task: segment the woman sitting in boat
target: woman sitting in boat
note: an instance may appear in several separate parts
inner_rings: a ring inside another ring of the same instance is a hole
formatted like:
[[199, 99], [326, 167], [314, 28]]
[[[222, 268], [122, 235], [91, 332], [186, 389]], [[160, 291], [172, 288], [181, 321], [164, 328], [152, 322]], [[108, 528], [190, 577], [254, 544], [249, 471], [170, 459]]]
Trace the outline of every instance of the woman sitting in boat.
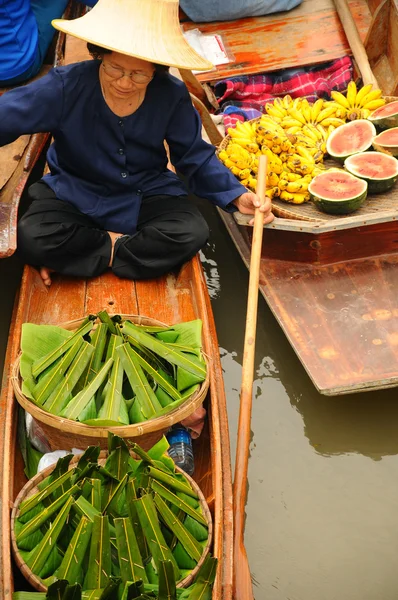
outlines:
[[[168, 144], [172, 165], [187, 178], [189, 190], [225, 210], [253, 214], [260, 201], [256, 195], [246, 190], [216, 158], [214, 148], [202, 140], [200, 120], [184, 84], [169, 74], [168, 65], [184, 68], [209, 69], [212, 65], [197, 54], [185, 41], [178, 23], [178, 2], [174, 0], [121, 0], [113, 4], [112, 0], [100, 0], [93, 9], [79, 19], [52, 21], [55, 28], [90, 42], [89, 49], [95, 59], [54, 69], [46, 76], [24, 87], [7, 92], [0, 99], [0, 144], [5, 145], [23, 134], [50, 131], [54, 139], [47, 155], [50, 172], [28, 189], [32, 204], [18, 225], [18, 249], [23, 260], [39, 268], [44, 282], [50, 286], [52, 271], [79, 277], [97, 276], [110, 267], [116, 276], [131, 279], [153, 278], [168, 272], [193, 257], [209, 238], [208, 226], [196, 206], [189, 201], [183, 183], [167, 166], [168, 162], [164, 141]], [[266, 224], [273, 220], [269, 199], [261, 206]]]

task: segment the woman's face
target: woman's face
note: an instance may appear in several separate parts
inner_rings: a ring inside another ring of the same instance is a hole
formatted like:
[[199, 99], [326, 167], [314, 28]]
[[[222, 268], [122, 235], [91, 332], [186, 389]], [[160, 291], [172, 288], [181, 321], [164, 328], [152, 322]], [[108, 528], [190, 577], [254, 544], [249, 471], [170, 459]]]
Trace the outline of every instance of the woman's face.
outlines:
[[105, 88], [105, 92], [110, 95], [114, 100], [127, 99], [146, 89], [153, 77], [155, 72], [154, 65], [150, 62], [118, 53], [114, 52], [110, 54], [104, 54], [101, 67], [102, 74], [101, 79], [102, 83]]

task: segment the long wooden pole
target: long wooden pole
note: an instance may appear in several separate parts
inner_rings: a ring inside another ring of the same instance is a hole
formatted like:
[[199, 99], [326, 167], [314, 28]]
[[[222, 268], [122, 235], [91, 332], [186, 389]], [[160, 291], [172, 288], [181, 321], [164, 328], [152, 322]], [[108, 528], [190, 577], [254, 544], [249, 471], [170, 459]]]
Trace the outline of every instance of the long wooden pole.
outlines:
[[[244, 542], [245, 508], [247, 493], [247, 483], [249, 452], [251, 429], [252, 395], [258, 299], [260, 265], [263, 229], [263, 213], [257, 208], [255, 213], [251, 254], [246, 323], [242, 371], [242, 378], [240, 398], [240, 409], [238, 427], [233, 495], [234, 509], [234, 600], [253, 600], [253, 594], [250, 570]], [[266, 155], [261, 155], [259, 161], [257, 193], [263, 203], [265, 197], [267, 162]]]
[[345, 32], [349, 45], [362, 77], [364, 85], [371, 83], [375, 89], [380, 88], [370, 66], [367, 54], [348, 4], [346, 0], [333, 0]]

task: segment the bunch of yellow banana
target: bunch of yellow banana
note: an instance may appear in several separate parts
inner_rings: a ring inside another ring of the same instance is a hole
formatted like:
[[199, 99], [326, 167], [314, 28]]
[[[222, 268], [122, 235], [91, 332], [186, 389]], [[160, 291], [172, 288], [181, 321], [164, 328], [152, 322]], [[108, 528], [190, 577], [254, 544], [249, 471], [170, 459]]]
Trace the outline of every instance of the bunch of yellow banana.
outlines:
[[[309, 197], [307, 190], [308, 184], [314, 176], [320, 172], [319, 167], [326, 149], [325, 143], [329, 133], [327, 129], [318, 124], [314, 125], [310, 123], [302, 124], [297, 134], [293, 135], [283, 128], [270, 113], [255, 121], [242, 123], [238, 123], [235, 129], [229, 129], [229, 142], [225, 148], [219, 152], [218, 157], [242, 183], [247, 188], [255, 191], [257, 183], [258, 163], [258, 155], [265, 154], [268, 159], [268, 171], [266, 185], [266, 194], [272, 198], [279, 197], [286, 202], [301, 203], [307, 201]], [[276, 103], [278, 109], [287, 111], [294, 106], [300, 106], [303, 101], [299, 99], [293, 100], [288, 96]]]
[[238, 122], [235, 128], [228, 128], [228, 135], [239, 145], [250, 152], [255, 153], [259, 150], [259, 146], [256, 142], [256, 132], [254, 127], [253, 129], [252, 123], [248, 121], [243, 122]]
[[331, 95], [333, 102], [328, 103], [331, 104], [337, 105], [346, 110], [346, 120], [367, 119], [371, 113], [385, 104], [385, 99], [381, 98], [383, 92], [379, 89], [373, 89], [373, 84], [367, 84], [358, 90], [355, 81], [350, 81], [347, 88], [347, 96], [337, 91], [332, 91]]

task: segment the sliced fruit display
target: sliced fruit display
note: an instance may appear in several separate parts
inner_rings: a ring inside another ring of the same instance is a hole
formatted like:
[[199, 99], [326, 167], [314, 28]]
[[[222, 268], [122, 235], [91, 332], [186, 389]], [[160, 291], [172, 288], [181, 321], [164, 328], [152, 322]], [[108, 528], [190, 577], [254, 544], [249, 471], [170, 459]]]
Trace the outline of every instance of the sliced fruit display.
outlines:
[[398, 178], [398, 159], [379, 152], [367, 152], [351, 156], [345, 160], [344, 166], [351, 174], [361, 178], [367, 182], [369, 193], [382, 193], [392, 188]]
[[366, 199], [368, 186], [366, 181], [339, 169], [330, 169], [318, 175], [313, 179], [308, 188], [311, 198], [319, 209], [326, 213], [333, 214], [348, 214], [353, 212], [359, 208]]
[[377, 133], [375, 127], [370, 121], [363, 119], [359, 119], [340, 126], [333, 131], [328, 138], [326, 148], [328, 154], [338, 160], [343, 161], [349, 156], [356, 153], [365, 151], [372, 146], [372, 142]]
[[388, 103], [384, 106], [379, 108], [373, 112], [368, 118], [378, 127], [385, 129], [398, 127], [398, 100], [393, 102]]
[[375, 137], [373, 141], [373, 146], [377, 151], [386, 153], [396, 157], [398, 156], [398, 126], [384, 131]]

